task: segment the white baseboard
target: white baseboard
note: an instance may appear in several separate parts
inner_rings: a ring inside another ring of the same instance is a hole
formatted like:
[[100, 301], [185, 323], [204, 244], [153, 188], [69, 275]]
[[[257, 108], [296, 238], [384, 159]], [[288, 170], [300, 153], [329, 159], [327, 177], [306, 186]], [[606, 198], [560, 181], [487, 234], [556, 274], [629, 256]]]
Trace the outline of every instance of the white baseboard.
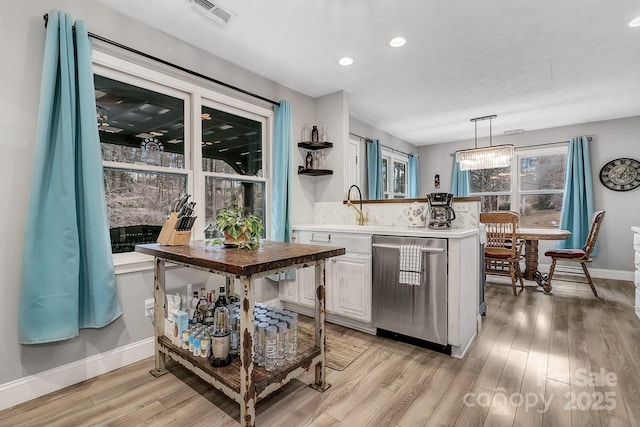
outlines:
[[[589, 273], [594, 278], [610, 279], [615, 280], [634, 281], [634, 271], [603, 269], [593, 268], [588, 266]], [[580, 276], [584, 276], [584, 274], [581, 267], [572, 262], [572, 265], [557, 264], [556, 269], [554, 273], [573, 274]], [[539, 270], [545, 273], [549, 272], [550, 264], [539, 264]]]
[[154, 339], [152, 337], [119, 348], [60, 366], [47, 371], [25, 377], [0, 385], [0, 411], [69, 386], [114, 370], [152, 356], [154, 352]]

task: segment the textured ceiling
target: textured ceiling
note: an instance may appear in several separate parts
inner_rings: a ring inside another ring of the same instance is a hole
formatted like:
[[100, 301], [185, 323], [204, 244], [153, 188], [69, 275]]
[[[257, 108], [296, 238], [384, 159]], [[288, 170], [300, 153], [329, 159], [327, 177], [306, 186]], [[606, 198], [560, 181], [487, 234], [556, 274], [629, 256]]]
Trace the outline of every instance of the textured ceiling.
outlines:
[[[471, 117], [498, 114], [493, 123], [494, 136], [512, 129], [533, 130], [601, 120], [640, 115], [640, 28], [629, 28], [627, 23], [640, 14], [640, 2], [633, 0], [604, 1], [600, 0], [395, 0], [226, 0], [215, 3], [236, 13], [226, 30], [196, 13], [185, 0], [154, 0], [152, 9], [144, 0], [99, 0], [105, 5], [251, 71], [312, 97], [343, 90], [349, 94], [351, 116], [416, 145], [422, 145], [474, 138]], [[403, 48], [388, 47], [388, 41], [398, 34], [409, 40]], [[350, 55], [356, 62], [350, 67], [338, 66], [337, 59]], [[479, 125], [479, 137], [489, 132]]]

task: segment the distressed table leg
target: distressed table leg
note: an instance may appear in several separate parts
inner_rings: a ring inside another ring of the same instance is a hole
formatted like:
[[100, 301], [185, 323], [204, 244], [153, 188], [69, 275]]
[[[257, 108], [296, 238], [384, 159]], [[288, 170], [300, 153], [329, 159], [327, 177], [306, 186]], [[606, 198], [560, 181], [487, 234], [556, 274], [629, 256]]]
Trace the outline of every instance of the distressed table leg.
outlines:
[[325, 260], [321, 260], [316, 264], [315, 269], [316, 298], [315, 305], [315, 346], [320, 348], [321, 361], [315, 365], [315, 382], [311, 387], [319, 391], [323, 392], [331, 386], [326, 381], [326, 336], [325, 323], [326, 309]]
[[241, 364], [240, 375], [240, 425], [247, 427], [251, 427], [255, 425], [255, 407], [256, 399], [254, 378], [253, 347], [254, 319], [254, 280], [250, 277], [242, 277], [240, 280], [242, 288], [240, 330], [240, 360]]
[[154, 266], [154, 311], [155, 333], [154, 347], [155, 361], [155, 368], [150, 372], [153, 376], [158, 377], [167, 373], [165, 355], [160, 351], [159, 338], [164, 335], [165, 313], [165, 260], [157, 257], [156, 256]]

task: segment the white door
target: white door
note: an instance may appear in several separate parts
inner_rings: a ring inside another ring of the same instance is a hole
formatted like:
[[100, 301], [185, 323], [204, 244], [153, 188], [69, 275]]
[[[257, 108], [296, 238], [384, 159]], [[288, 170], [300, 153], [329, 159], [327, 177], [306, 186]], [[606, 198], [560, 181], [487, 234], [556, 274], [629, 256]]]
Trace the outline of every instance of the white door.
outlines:
[[352, 185], [357, 185], [360, 187], [360, 141], [356, 139], [349, 139], [346, 146], [345, 175], [345, 188], [349, 188]]
[[368, 323], [371, 322], [371, 255], [348, 254], [331, 259], [331, 276], [332, 310], [334, 314]]

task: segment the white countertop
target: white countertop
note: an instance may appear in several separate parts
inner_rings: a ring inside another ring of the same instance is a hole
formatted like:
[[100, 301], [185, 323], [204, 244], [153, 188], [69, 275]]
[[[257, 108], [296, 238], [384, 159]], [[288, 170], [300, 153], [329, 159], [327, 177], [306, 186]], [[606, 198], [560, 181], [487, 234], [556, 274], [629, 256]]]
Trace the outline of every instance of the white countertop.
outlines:
[[396, 226], [370, 225], [365, 225], [361, 226], [357, 225], [335, 224], [299, 224], [291, 226], [293, 230], [306, 231], [331, 232], [357, 233], [361, 234], [402, 236], [415, 237], [453, 238], [456, 239], [464, 238], [478, 234], [479, 230], [474, 228], [439, 230], [427, 228], [419, 228]]

